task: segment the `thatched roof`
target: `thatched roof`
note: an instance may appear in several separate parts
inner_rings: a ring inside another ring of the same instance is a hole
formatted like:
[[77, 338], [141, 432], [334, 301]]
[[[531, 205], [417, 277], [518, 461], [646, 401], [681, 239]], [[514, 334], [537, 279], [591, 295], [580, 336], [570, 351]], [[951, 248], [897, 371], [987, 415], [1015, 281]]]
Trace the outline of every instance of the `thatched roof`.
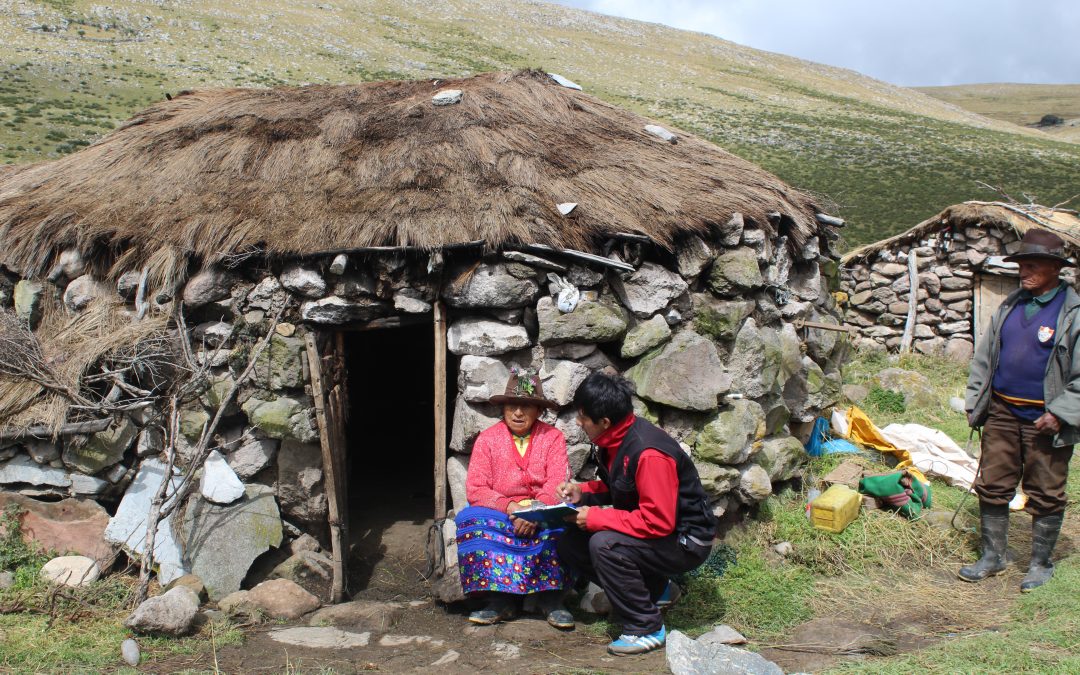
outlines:
[[[231, 253], [259, 250], [271, 255], [301, 256], [366, 246], [412, 246], [428, 249], [481, 239], [493, 248], [520, 242], [594, 251], [611, 232], [639, 233], [669, 246], [680, 232], [700, 232], [738, 212], [763, 224], [771, 212], [788, 216], [790, 240], [799, 246], [818, 230], [811, 200], [758, 167], [681, 131], [676, 145], [643, 131], [649, 120], [557, 83], [542, 72], [527, 71], [448, 81], [394, 81], [354, 85], [264, 89], [208, 89], [183, 94], [150, 107], [95, 144], [67, 157], [0, 174], [0, 261], [28, 276], [46, 273], [58, 251], [74, 246], [91, 259], [108, 261], [112, 275], [141, 267], [212, 263]], [[449, 106], [433, 106], [432, 95], [444, 89], [462, 89], [463, 101]], [[564, 201], [579, 204], [567, 217], [556, 208]]]
[[842, 257], [841, 264], [847, 265], [869, 257], [881, 251], [892, 249], [900, 245], [923, 239], [946, 226], [956, 227], [974, 225], [994, 226], [1013, 229], [1019, 238], [1031, 228], [1039, 228], [1053, 231], [1063, 238], [1074, 254], [1080, 253], [1080, 220], [1075, 211], [1032, 205], [1020, 205], [1001, 202], [970, 201], [951, 206], [904, 232], [852, 250]]

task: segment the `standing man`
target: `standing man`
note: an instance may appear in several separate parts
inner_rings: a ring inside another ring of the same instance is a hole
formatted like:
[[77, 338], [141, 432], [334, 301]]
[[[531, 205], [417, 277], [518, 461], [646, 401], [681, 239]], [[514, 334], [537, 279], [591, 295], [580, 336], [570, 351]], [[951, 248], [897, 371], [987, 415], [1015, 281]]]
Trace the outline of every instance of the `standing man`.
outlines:
[[596, 372], [587, 377], [575, 393], [574, 405], [578, 412], [577, 421], [590, 438], [600, 479], [583, 484], [563, 483], [557, 489], [566, 501], [580, 506], [573, 521], [579, 529], [568, 528], [557, 546], [561, 561], [601, 587], [623, 623], [622, 635], [608, 645], [608, 652], [618, 655], [641, 654], [665, 645], [666, 633], [658, 605], [669, 604], [676, 590], [669, 577], [697, 568], [709, 555], [715, 535], [715, 522], [694, 464], [675, 440], [649, 422], [633, 415], [631, 383], [619, 376]]
[[976, 350], [967, 384], [966, 407], [971, 427], [983, 426], [981, 470], [973, 486], [980, 500], [982, 556], [975, 564], [959, 569], [960, 579], [975, 582], [1005, 570], [1009, 511], [1008, 506], [1020, 481], [1028, 498], [1026, 509], [1033, 517], [1031, 562], [1020, 589], [1028, 592], [1046, 583], [1053, 574], [1052, 554], [1061, 526], [1066, 503], [1065, 486], [1074, 443], [1080, 438], [1080, 353], [1078, 349], [1080, 296], [1058, 277], [1062, 268], [1074, 264], [1065, 258], [1064, 241], [1052, 232], [1033, 228], [1024, 234], [1018, 253], [1005, 258], [1005, 262], [1018, 262], [1021, 288], [1009, 295], [994, 315]]

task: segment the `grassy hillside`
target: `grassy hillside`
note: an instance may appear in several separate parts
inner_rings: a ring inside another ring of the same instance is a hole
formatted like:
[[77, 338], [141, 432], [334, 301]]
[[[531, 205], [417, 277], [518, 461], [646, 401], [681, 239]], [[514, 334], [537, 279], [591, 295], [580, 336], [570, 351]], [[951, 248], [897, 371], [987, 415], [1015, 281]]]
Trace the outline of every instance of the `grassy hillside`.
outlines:
[[534, 65], [571, 77], [591, 93], [701, 135], [761, 165], [795, 185], [831, 198], [852, 225], [846, 233], [849, 245], [865, 243], [905, 228], [953, 202], [989, 196], [975, 185], [980, 180], [1053, 203], [1074, 194], [1080, 146], [1054, 140], [1041, 133], [983, 117], [924, 95], [843, 70], [742, 47], [713, 37], [523, 0], [449, 0], [438, 4], [413, 0], [219, 0], [118, 0], [106, 7], [81, 0], [4, 0], [0, 9], [0, 163], [51, 159], [87, 144], [144, 106], [170, 92], [206, 86], [267, 86], [313, 82], [348, 82], [392, 78], [435, 78]]
[[1080, 143], [1080, 84], [1057, 85], [998, 83], [916, 88], [921, 92], [938, 99], [984, 116], [1021, 125], [1033, 125], [1049, 113], [1064, 119], [1064, 124], [1040, 129], [1052, 138]]

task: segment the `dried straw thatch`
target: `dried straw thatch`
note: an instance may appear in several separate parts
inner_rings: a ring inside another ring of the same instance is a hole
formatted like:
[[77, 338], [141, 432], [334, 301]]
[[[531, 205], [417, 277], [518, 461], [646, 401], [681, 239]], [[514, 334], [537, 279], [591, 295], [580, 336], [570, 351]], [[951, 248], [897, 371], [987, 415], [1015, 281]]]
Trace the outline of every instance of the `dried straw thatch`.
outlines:
[[[65, 158], [0, 174], [0, 234], [4, 263], [27, 276], [45, 273], [60, 250], [73, 246], [111, 275], [151, 266], [160, 280], [185, 274], [188, 261], [205, 264], [248, 250], [290, 256], [369, 246], [436, 247], [479, 239], [494, 247], [520, 242], [595, 251], [605, 234], [631, 231], [671, 246], [679, 232], [701, 232], [739, 212], [765, 225], [769, 213], [783, 213], [790, 242], [799, 247], [817, 231], [812, 201], [754, 165], [693, 136], [682, 134], [674, 145], [643, 131], [649, 120], [558, 84], [542, 72], [525, 71], [441, 82], [415, 81], [270, 89], [220, 89], [189, 92], [149, 108], [94, 145]], [[443, 89], [462, 89], [464, 99], [455, 105], [433, 106], [432, 95]], [[580, 205], [566, 217], [556, 207], [564, 201]]]
[[1050, 230], [1059, 235], [1072, 250], [1072, 254], [1080, 254], [1080, 220], [1075, 211], [1032, 205], [1023, 205], [1001, 202], [988, 202], [971, 201], [951, 206], [904, 232], [852, 250], [843, 256], [841, 264], [846, 265], [869, 257], [874, 254], [901, 244], [922, 239], [948, 225], [955, 227], [974, 225], [994, 226], [1013, 229], [1019, 238], [1032, 227]]

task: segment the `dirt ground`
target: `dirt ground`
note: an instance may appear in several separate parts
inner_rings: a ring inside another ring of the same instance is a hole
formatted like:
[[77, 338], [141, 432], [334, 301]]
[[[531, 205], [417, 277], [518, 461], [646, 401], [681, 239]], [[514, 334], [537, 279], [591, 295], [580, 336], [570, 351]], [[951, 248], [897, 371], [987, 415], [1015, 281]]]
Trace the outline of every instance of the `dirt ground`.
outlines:
[[[562, 632], [549, 627], [540, 615], [530, 615], [496, 626], [476, 627], [466, 621], [466, 608], [444, 606], [431, 600], [422, 577], [427, 520], [393, 522], [354, 554], [368, 559], [367, 586], [353, 593], [353, 598], [411, 604], [386, 635], [372, 634], [368, 646], [343, 649], [314, 649], [285, 645], [270, 639], [269, 634], [288, 625], [275, 622], [247, 628], [245, 644], [216, 650], [216, 668], [225, 673], [425, 672], [458, 673], [649, 673], [668, 672], [663, 650], [636, 657], [612, 657], [604, 649], [610, 638], [598, 627], [579, 621], [576, 631]], [[915, 650], [973, 631], [993, 630], [1006, 621], [1028, 562], [1030, 518], [1014, 513], [1009, 546], [1013, 561], [1008, 572], [978, 584], [966, 584], [955, 577], [955, 569], [938, 567], [870, 578], [825, 580], [820, 584], [823, 600], [815, 619], [794, 628], [780, 641], [752, 646], [787, 672], [819, 672], [848, 659], [860, 660]], [[143, 672], [212, 671], [215, 667], [213, 651], [196, 656], [176, 657], [146, 665]], [[1076, 554], [1080, 523], [1068, 518], [1058, 547], [1058, 558]], [[895, 603], [880, 603], [880, 593], [866, 592], [870, 587], [896, 588]]]

